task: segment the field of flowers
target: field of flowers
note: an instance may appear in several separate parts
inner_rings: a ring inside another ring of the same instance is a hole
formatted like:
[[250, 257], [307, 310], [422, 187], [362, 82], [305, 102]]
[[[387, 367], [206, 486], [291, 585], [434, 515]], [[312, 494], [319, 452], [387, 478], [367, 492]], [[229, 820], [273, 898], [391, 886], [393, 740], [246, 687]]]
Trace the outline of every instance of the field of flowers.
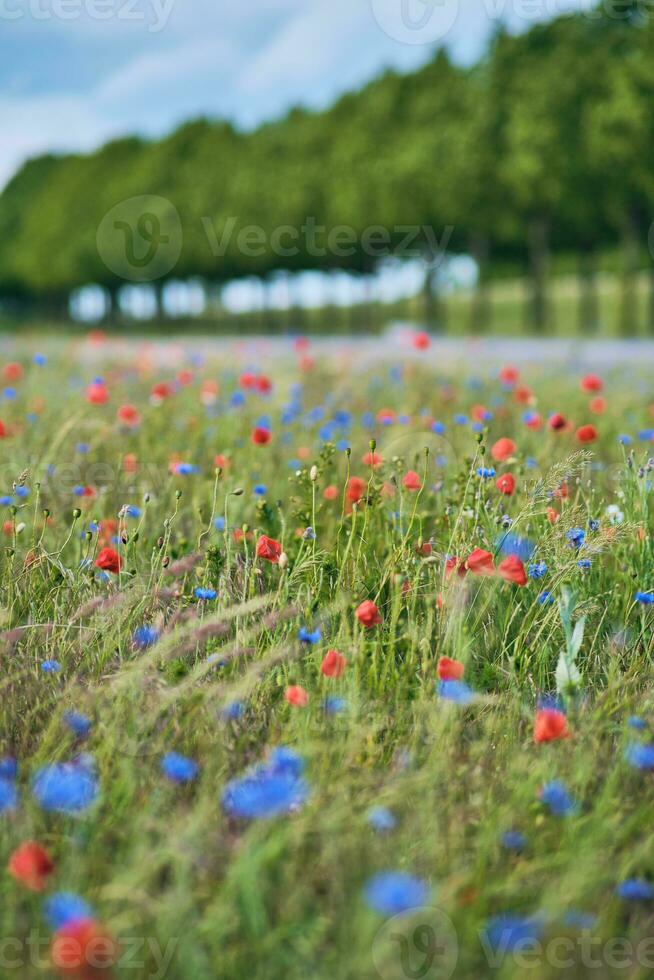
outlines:
[[649, 977], [654, 971], [653, 696], [654, 554], [654, 391], [651, 364], [592, 373], [578, 366], [478, 362], [458, 371], [440, 364], [423, 333], [401, 341], [384, 362], [335, 351], [323, 358], [304, 339], [289, 340], [281, 356], [255, 349], [113, 344], [97, 332], [78, 342], [17, 343], [3, 353], [0, 413], [1, 493], [0, 977], [130, 977], [354, 980], [463, 977]]

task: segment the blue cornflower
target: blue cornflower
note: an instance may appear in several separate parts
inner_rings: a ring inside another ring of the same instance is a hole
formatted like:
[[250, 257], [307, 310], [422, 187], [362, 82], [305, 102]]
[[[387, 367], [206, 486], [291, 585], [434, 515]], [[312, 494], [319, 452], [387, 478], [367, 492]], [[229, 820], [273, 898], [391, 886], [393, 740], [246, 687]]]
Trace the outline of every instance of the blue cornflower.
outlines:
[[654, 887], [650, 882], [640, 879], [627, 879], [619, 884], [616, 888], [616, 893], [620, 898], [631, 901], [647, 901], [654, 898]]
[[634, 742], [629, 745], [625, 752], [625, 758], [628, 763], [636, 769], [648, 771], [654, 770], [654, 745], [650, 745]]
[[554, 603], [555, 599], [551, 592], [546, 590], [539, 594], [537, 598], [538, 603], [542, 605], [548, 605]]
[[242, 392], [238, 391], [233, 393], [230, 399], [230, 407], [240, 407], [244, 405], [246, 401], [245, 395]]
[[479, 467], [476, 472], [478, 476], [482, 479], [489, 479], [495, 476], [496, 472], [494, 468], [490, 467]]
[[224, 720], [233, 721], [239, 720], [244, 715], [245, 707], [241, 701], [235, 701], [226, 705], [221, 709], [220, 714]]
[[553, 780], [544, 785], [540, 793], [540, 798], [544, 805], [546, 805], [554, 815], [561, 816], [574, 812], [577, 808], [577, 804], [572, 797], [563, 783], [557, 780]]
[[17, 486], [14, 491], [16, 495], [21, 498], [24, 498], [28, 496], [30, 492], [29, 488], [25, 486]]
[[631, 445], [632, 441], [632, 437], [627, 434], [621, 434], [618, 438], [618, 442], [623, 445], [627, 446]]
[[577, 566], [582, 570], [586, 570], [590, 569], [592, 564], [590, 559], [582, 559], [577, 562]]
[[208, 601], [217, 599], [217, 594], [216, 590], [209, 588], [197, 587], [195, 590], [195, 596], [199, 599], [203, 601]]
[[225, 527], [225, 519], [223, 516], [219, 516], [214, 519], [214, 526], [217, 531], [224, 531]]
[[453, 420], [457, 425], [462, 426], [466, 425], [468, 421], [467, 416], [460, 413], [455, 415]]
[[57, 763], [51, 765], [47, 765], [38, 770], [32, 781], [32, 793], [43, 809], [59, 812], [78, 813], [87, 809], [95, 800], [98, 794], [98, 785], [95, 776], [86, 768], [67, 763]]
[[439, 435], [443, 435], [446, 430], [445, 424], [439, 421], [432, 422], [431, 431]]
[[162, 771], [167, 778], [173, 782], [180, 784], [189, 782], [196, 778], [199, 770], [197, 763], [190, 759], [178, 753], [172, 752], [166, 754], [161, 761], [161, 767]]
[[310, 645], [315, 645], [320, 642], [322, 635], [320, 628], [317, 628], [312, 632], [304, 627], [300, 627], [298, 634], [298, 638], [300, 642]]
[[438, 682], [437, 689], [438, 694], [444, 699], [460, 705], [466, 705], [472, 702], [475, 696], [474, 693], [465, 682], [458, 680], [442, 680]]
[[502, 915], [493, 918], [488, 921], [485, 928], [485, 932], [488, 943], [495, 952], [506, 953], [512, 951], [526, 943], [532, 944], [539, 939], [543, 931], [543, 923], [539, 918], [510, 915]]
[[141, 509], [135, 505], [129, 504], [124, 507], [124, 516], [132, 518], [139, 518], [141, 515]]
[[72, 732], [78, 737], [86, 737], [90, 731], [92, 723], [88, 717], [80, 713], [68, 711], [63, 714], [63, 721]]
[[61, 672], [61, 664], [57, 661], [53, 659], [49, 659], [41, 662], [41, 670], [45, 673], [52, 674]]
[[78, 443], [75, 448], [76, 453], [84, 455], [88, 453], [90, 448], [88, 444], [84, 443]]
[[270, 818], [287, 813], [300, 806], [306, 799], [309, 792], [308, 786], [302, 775], [303, 762], [300, 757], [290, 749], [278, 748], [270, 755], [269, 760], [254, 767], [246, 774], [229, 782], [222, 793], [221, 802], [228, 815], [247, 819]]
[[15, 780], [18, 774], [18, 763], [16, 759], [12, 757], [4, 757], [0, 759], [0, 779], [11, 781]]
[[267, 492], [267, 487], [263, 484], [257, 484], [253, 487], [253, 491], [256, 496], [265, 496]]
[[429, 887], [425, 881], [403, 872], [389, 871], [379, 873], [370, 878], [364, 888], [363, 894], [367, 905], [375, 911], [387, 917], [393, 916], [410, 911], [425, 904], [429, 896]]
[[392, 812], [387, 808], [382, 806], [378, 806], [371, 809], [368, 813], [367, 818], [368, 822], [373, 828], [379, 832], [388, 832], [392, 830], [396, 827], [396, 819]]
[[501, 844], [506, 850], [520, 851], [524, 850], [527, 845], [527, 839], [520, 831], [510, 830], [504, 833], [501, 838]]
[[82, 898], [73, 893], [59, 892], [54, 894], [45, 901], [44, 906], [45, 917], [50, 927], [55, 931], [74, 921], [94, 918], [94, 911]]
[[628, 720], [627, 724], [631, 728], [638, 730], [643, 730], [647, 728], [647, 724], [644, 720], [637, 716], [631, 716]]
[[189, 463], [179, 463], [176, 468], [176, 473], [183, 476], [197, 474], [199, 471], [199, 466]]
[[33, 357], [33, 363], [38, 366], [44, 366], [47, 360], [44, 354], [39, 353], [35, 353]]
[[644, 605], [650, 605], [654, 604], [654, 593], [648, 593], [638, 591], [635, 596], [635, 601], [640, 603]]
[[344, 698], [336, 696], [327, 696], [323, 703], [323, 709], [327, 714], [332, 715], [342, 713], [347, 707], [347, 703]]
[[79, 497], [83, 497], [85, 493], [85, 487], [81, 485], [78, 485], [74, 487], [72, 492], [74, 496]]
[[143, 625], [136, 628], [133, 635], [133, 643], [136, 648], [142, 650], [149, 648], [158, 641], [160, 634], [159, 630], [150, 625]]
[[589, 522], [589, 530], [592, 532], [597, 532], [600, 527], [600, 521], [592, 518]]
[[566, 535], [567, 539], [573, 547], [579, 549], [584, 545], [586, 534], [585, 529], [577, 527], [569, 530]]
[[563, 921], [566, 926], [583, 931], [591, 930], [597, 925], [597, 917], [593, 914], [578, 910], [572, 909], [565, 913], [563, 917]]
[[530, 539], [508, 532], [496, 540], [496, 547], [501, 555], [506, 556], [515, 555], [523, 562], [527, 562], [532, 556], [535, 550], [535, 545]]
[[537, 580], [543, 578], [546, 574], [548, 569], [547, 564], [543, 561], [530, 564], [528, 567], [528, 574], [531, 579]]
[[13, 503], [13, 497], [9, 495], [4, 495], [0, 497], [0, 505], [5, 506], [11, 506]]
[[18, 796], [16, 788], [14, 784], [10, 779], [4, 778], [0, 778], [0, 813], [15, 809], [18, 801]]

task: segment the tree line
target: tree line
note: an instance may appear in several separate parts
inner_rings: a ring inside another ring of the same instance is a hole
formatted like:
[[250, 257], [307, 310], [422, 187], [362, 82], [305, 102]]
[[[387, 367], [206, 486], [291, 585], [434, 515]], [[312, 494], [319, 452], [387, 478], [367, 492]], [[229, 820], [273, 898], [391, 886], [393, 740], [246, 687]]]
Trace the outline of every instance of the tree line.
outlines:
[[[389, 71], [320, 112], [297, 109], [248, 133], [224, 121], [193, 120], [162, 140], [119, 139], [88, 155], [43, 156], [26, 162], [0, 195], [0, 298], [6, 307], [34, 304], [56, 313], [76, 287], [95, 282], [114, 297], [125, 279], [98, 246], [98, 231], [106, 214], [122, 201], [151, 194], [170, 202], [179, 216], [183, 245], [177, 262], [157, 279], [157, 289], [170, 278], [198, 277], [214, 288], [239, 277], [309, 270], [371, 273], [385, 254], [421, 254], [426, 262], [425, 301], [436, 318], [439, 248], [475, 256], [480, 272], [473, 313], [481, 329], [487, 316], [487, 284], [495, 275], [526, 274], [530, 285], [529, 315], [535, 328], [546, 329], [549, 316], [547, 283], [552, 264], [575, 269], [581, 281], [580, 321], [591, 326], [597, 316], [596, 272], [609, 255], [621, 280], [620, 319], [626, 333], [634, 319], [634, 275], [645, 266], [654, 269], [649, 252], [649, 231], [654, 209], [654, 25], [639, 3], [615, 1], [582, 14], [561, 17], [516, 36], [498, 30], [483, 58], [471, 68], [456, 65], [439, 49], [426, 66], [408, 75]], [[307, 234], [297, 234], [292, 248], [270, 245], [279, 229], [304, 229], [308, 220], [328, 233], [348, 228], [348, 247], [309, 247]], [[243, 233], [261, 229], [258, 246], [244, 247]], [[654, 330], [654, 270], [649, 318]], [[409, 253], [407, 229], [416, 229]]]

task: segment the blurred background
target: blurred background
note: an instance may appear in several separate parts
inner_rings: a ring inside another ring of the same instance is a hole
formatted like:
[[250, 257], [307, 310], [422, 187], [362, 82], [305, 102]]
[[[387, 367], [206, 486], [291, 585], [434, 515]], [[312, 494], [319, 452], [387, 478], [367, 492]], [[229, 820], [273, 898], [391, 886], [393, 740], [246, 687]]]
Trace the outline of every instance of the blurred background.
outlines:
[[109, 330], [343, 334], [377, 332], [400, 320], [448, 335], [643, 336], [654, 334], [654, 22], [649, 3], [534, 0], [268, 0], [240, 6], [219, 0], [0, 0], [0, 326], [102, 323]]

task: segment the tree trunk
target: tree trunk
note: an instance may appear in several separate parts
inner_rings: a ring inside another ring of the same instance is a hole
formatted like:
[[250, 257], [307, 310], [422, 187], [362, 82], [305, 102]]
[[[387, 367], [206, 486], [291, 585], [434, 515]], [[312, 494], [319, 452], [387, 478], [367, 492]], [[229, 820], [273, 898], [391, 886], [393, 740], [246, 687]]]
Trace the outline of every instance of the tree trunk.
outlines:
[[471, 253], [476, 262], [478, 269], [478, 278], [472, 299], [470, 328], [473, 334], [487, 333], [491, 320], [491, 309], [487, 275], [487, 269], [490, 252], [488, 236], [480, 235], [473, 237], [471, 244]]
[[622, 265], [621, 274], [621, 289], [619, 315], [619, 333], [624, 336], [630, 336], [637, 332], [637, 300], [635, 282], [635, 277], [638, 267], [638, 233], [637, 222], [633, 213], [629, 213], [624, 216], [621, 232]]
[[531, 323], [538, 332], [544, 331], [548, 324], [547, 281], [549, 258], [549, 232], [547, 220], [543, 218], [539, 218], [532, 221], [529, 231], [529, 249], [531, 284]]
[[578, 327], [580, 333], [593, 333], [597, 331], [599, 324], [599, 306], [597, 290], [596, 274], [593, 250], [589, 247], [583, 247], [580, 257], [579, 278], [579, 301], [578, 314], [579, 318]]
[[439, 293], [437, 281], [437, 268], [435, 265], [435, 257], [426, 260], [425, 269], [425, 278], [423, 290], [424, 302], [424, 313], [426, 321], [428, 327], [435, 329], [444, 329], [445, 325], [445, 313], [442, 301]]

